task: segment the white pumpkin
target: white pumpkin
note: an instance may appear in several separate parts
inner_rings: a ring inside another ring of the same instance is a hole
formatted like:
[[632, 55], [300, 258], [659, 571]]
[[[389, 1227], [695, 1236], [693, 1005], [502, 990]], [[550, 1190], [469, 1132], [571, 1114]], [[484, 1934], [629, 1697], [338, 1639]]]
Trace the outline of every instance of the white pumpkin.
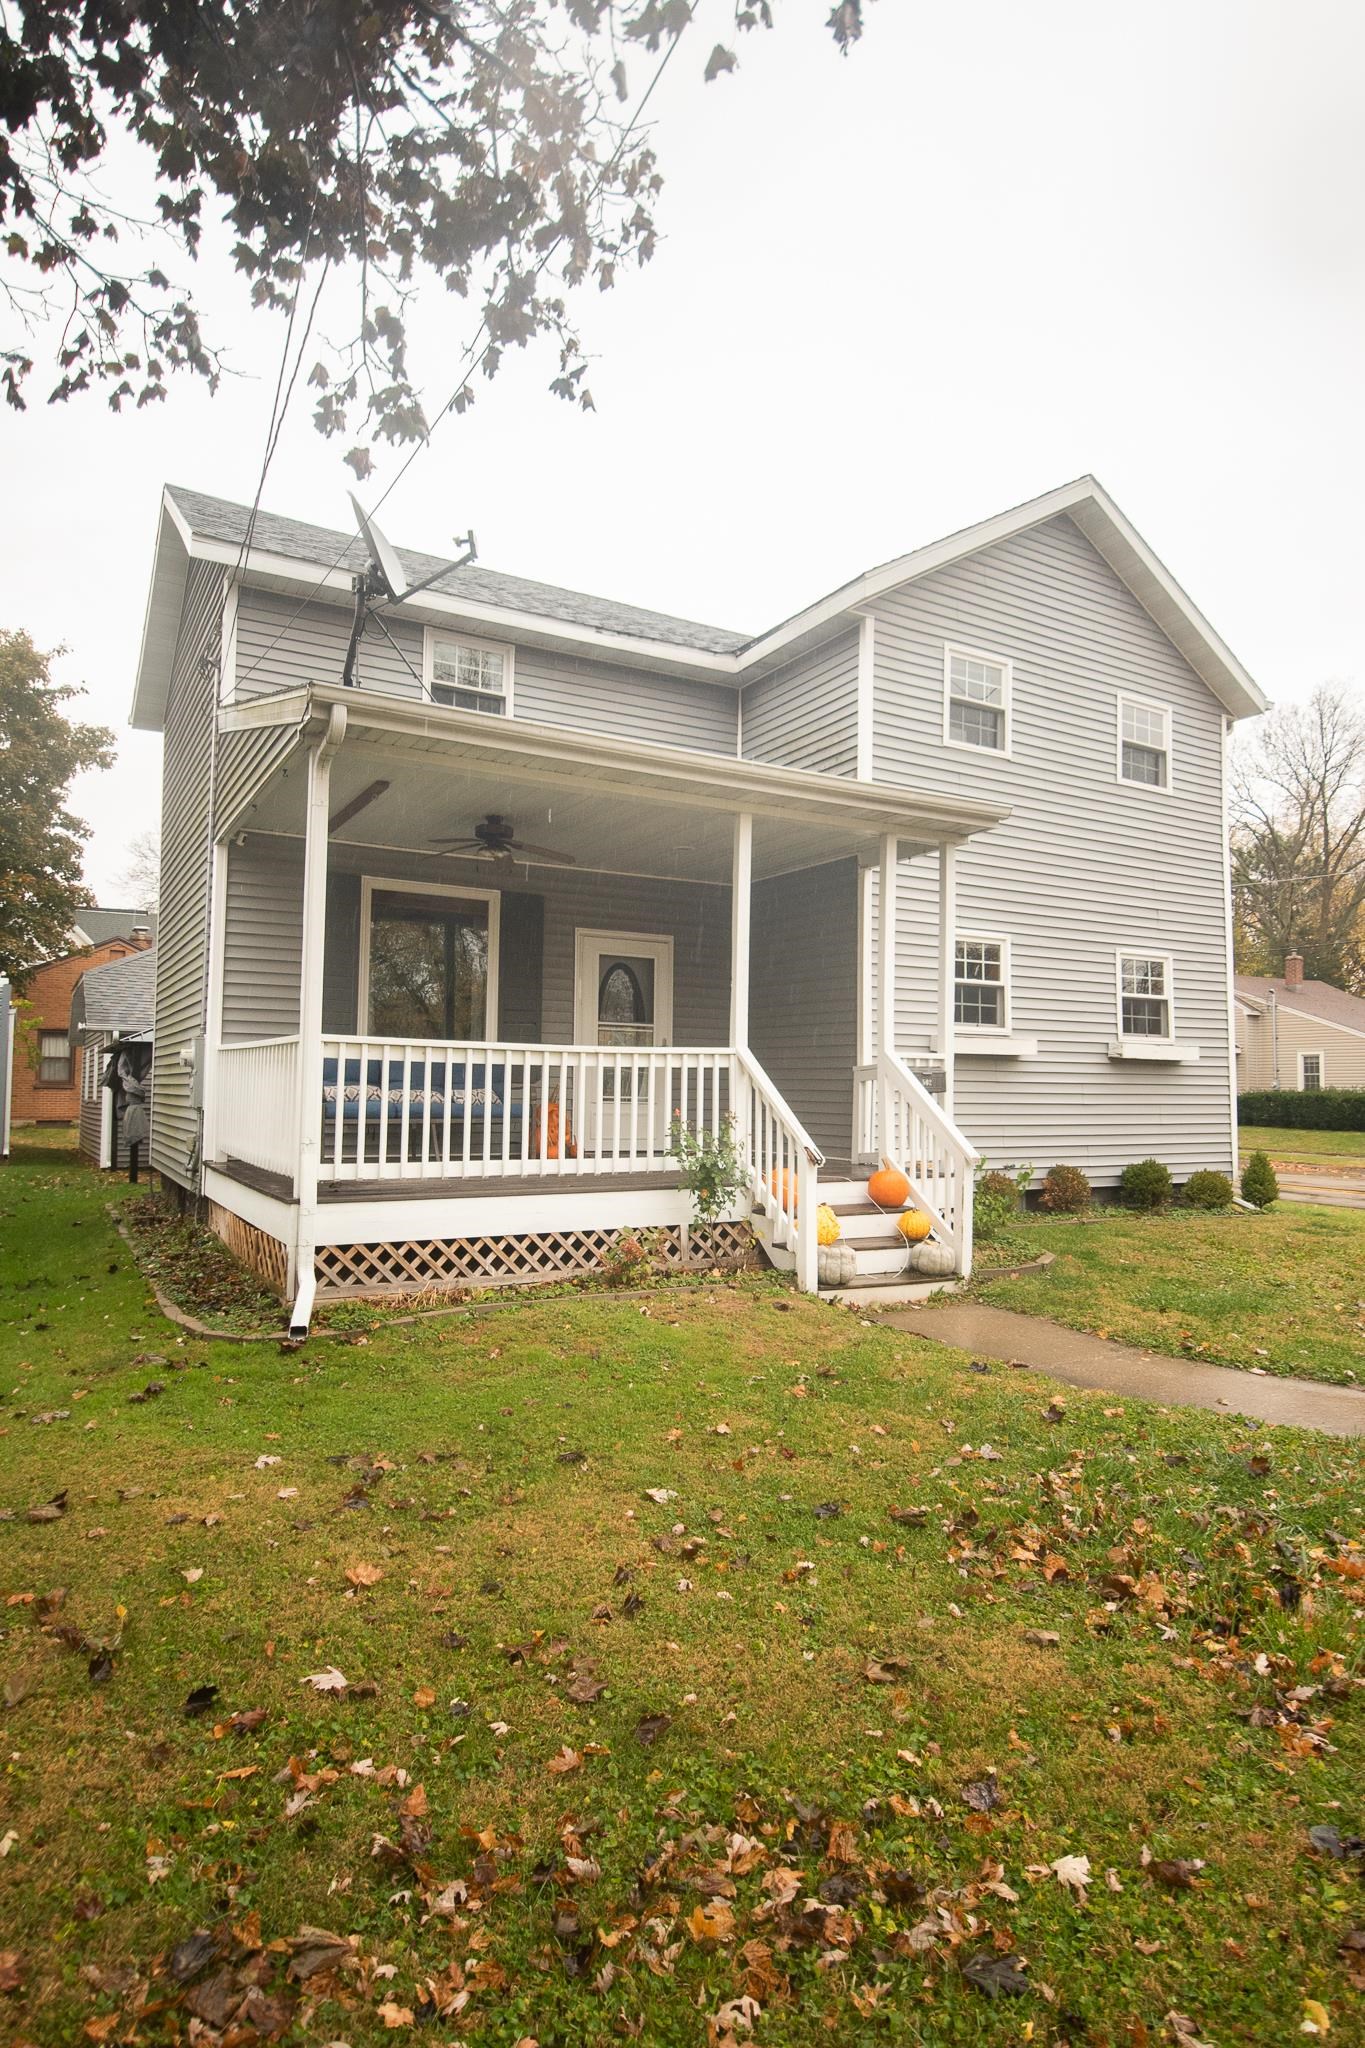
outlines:
[[851, 1284], [856, 1277], [857, 1267], [854, 1247], [845, 1240], [833, 1244], [820, 1246], [817, 1253], [817, 1278], [821, 1287], [842, 1287]]
[[951, 1247], [934, 1239], [929, 1239], [914, 1246], [909, 1253], [908, 1263], [910, 1270], [928, 1277], [945, 1277], [955, 1273], [957, 1263], [955, 1254]]

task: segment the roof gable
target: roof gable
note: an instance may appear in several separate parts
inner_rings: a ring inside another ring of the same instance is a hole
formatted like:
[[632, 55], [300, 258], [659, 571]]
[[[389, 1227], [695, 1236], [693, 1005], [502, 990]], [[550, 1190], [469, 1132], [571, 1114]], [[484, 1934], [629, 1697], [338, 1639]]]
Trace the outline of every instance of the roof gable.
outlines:
[[1293, 987], [1281, 979], [1238, 975], [1234, 978], [1235, 996], [1259, 1009], [1265, 1009], [1273, 996], [1276, 1007], [1311, 1020], [1330, 1029], [1338, 1029], [1365, 1037], [1365, 1000], [1326, 982], [1308, 979]]

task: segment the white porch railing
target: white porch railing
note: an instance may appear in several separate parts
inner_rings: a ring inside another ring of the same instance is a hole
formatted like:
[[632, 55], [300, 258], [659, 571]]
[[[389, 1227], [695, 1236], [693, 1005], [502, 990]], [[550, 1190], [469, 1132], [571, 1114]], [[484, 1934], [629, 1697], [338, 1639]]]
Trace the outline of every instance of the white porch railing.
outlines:
[[298, 1165], [298, 1038], [291, 1036], [266, 1040], [223, 1044], [219, 1049], [214, 1117], [216, 1153], [283, 1176], [293, 1185]]
[[555, 1176], [568, 1179], [665, 1168], [675, 1119], [691, 1132], [717, 1132], [732, 1109], [732, 1057], [728, 1048], [647, 1048], [475, 1043], [324, 1037], [319, 1176], [325, 1181]]
[[[809, 1292], [817, 1291], [817, 1239], [815, 1219], [819, 1167], [824, 1163], [824, 1154], [816, 1147], [758, 1063], [742, 1050], [734, 1054], [737, 1089], [736, 1131], [742, 1157], [747, 1161], [750, 1204], [767, 1212], [772, 1243], [790, 1248], [794, 1256], [798, 1286]], [[799, 1228], [801, 1218], [810, 1220], [808, 1229]]]
[[967, 1278], [971, 1272], [973, 1183], [979, 1156], [944, 1110], [894, 1053], [881, 1053], [874, 1062], [855, 1069], [854, 1147], [857, 1158], [888, 1158], [904, 1172], [920, 1205], [933, 1217], [937, 1234], [955, 1250], [958, 1273]]

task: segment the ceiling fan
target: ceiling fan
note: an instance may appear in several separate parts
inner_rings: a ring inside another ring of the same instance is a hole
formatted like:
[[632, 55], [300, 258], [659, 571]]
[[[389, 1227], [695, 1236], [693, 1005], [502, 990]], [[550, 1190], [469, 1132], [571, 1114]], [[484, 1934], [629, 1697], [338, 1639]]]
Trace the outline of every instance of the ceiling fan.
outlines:
[[513, 865], [520, 861], [554, 865], [576, 865], [575, 857], [565, 852], [541, 846], [515, 838], [515, 823], [496, 813], [490, 813], [474, 826], [472, 835], [454, 840], [434, 840], [429, 843], [441, 849], [444, 856], [483, 859]]

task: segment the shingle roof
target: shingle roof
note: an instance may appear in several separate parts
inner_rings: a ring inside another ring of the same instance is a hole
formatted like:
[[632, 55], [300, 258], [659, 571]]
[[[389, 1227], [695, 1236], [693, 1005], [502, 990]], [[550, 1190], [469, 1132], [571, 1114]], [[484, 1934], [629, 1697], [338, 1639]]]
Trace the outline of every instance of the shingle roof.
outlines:
[[1282, 979], [1236, 975], [1235, 984], [1237, 994], [1264, 1003], [1273, 992], [1279, 1006], [1311, 1017], [1323, 1023], [1365, 1033], [1365, 1000], [1326, 982], [1308, 979], [1293, 987]]
[[118, 1034], [150, 1030], [154, 1020], [156, 956], [152, 947], [86, 971], [72, 994], [71, 1027]]
[[[731, 654], [746, 644], [750, 636], [476, 566], [449, 569], [433, 581], [433, 590], [482, 604], [638, 637], [702, 652]], [[313, 564], [355, 570], [364, 567], [367, 555], [358, 536], [259, 511], [253, 529], [252, 550]], [[195, 534], [237, 545], [245, 538], [250, 508], [175, 486], [167, 486], [168, 493]], [[399, 547], [398, 554], [411, 584], [423, 581], [441, 568], [441, 559]]]
[[90, 907], [78, 911], [75, 922], [91, 944], [97, 945], [114, 938], [132, 938], [135, 927], [147, 926], [154, 938], [156, 926], [156, 913], [143, 909], [121, 909], [101, 907]]

